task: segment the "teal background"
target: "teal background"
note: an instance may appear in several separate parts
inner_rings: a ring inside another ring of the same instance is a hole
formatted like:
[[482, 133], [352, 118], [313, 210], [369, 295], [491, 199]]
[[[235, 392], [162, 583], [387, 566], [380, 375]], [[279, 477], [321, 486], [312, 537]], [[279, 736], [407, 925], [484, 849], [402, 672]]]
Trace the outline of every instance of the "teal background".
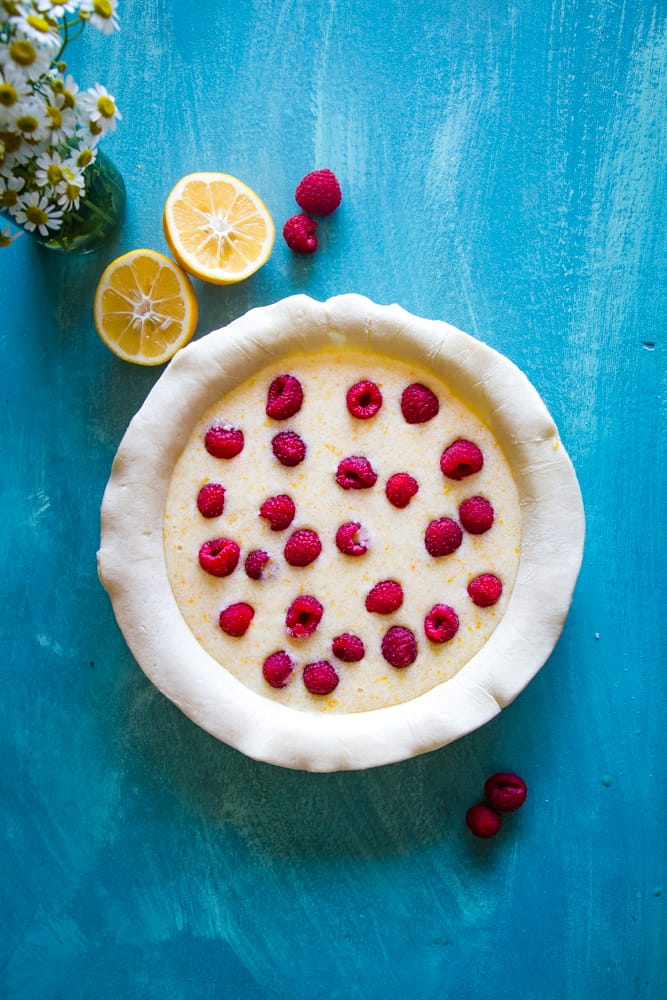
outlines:
[[[665, 773], [665, 404], [667, 7], [662, 1], [436, 0], [267, 0], [197, 3], [127, 0], [120, 4], [122, 31], [107, 41], [90, 29], [67, 53], [80, 86], [103, 82], [116, 98], [124, 118], [103, 148], [122, 170], [128, 189], [128, 216], [116, 240], [89, 258], [68, 259], [40, 249], [26, 235], [0, 254], [2, 454], [1, 649], [0, 995], [15, 1000], [376, 1000], [511, 1000], [660, 1000], [667, 996]], [[255, 307], [301, 291], [320, 299], [350, 290], [455, 324], [502, 351], [526, 371], [554, 415], [580, 477], [589, 524], [584, 564], [565, 632], [549, 663], [513, 705], [486, 727], [451, 746], [405, 763], [360, 773], [310, 775], [253, 762], [198, 730], [148, 683], [126, 648], [96, 574], [99, 506], [116, 446], [159, 373], [119, 362], [97, 338], [92, 321], [93, 288], [109, 259], [138, 245], [166, 251], [160, 223], [163, 201], [176, 179], [194, 169], [219, 169], [239, 176], [264, 198], [280, 231], [302, 174], [325, 165], [338, 173], [345, 198], [339, 211], [320, 225], [320, 249], [312, 258], [295, 258], [279, 237], [267, 266], [243, 284], [226, 289], [198, 284], [200, 335]], [[529, 800], [490, 843], [472, 839], [462, 821], [489, 772], [516, 769], [529, 784]]]

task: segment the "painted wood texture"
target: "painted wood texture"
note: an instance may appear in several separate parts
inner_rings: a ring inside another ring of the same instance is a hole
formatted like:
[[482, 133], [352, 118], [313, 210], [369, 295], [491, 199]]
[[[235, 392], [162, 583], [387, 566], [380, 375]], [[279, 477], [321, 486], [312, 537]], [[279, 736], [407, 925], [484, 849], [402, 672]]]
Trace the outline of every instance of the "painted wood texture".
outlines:
[[[3, 434], [2, 516], [2, 767], [0, 995], [10, 998], [209, 1000], [386, 1000], [485, 997], [531, 1000], [622, 1000], [667, 997], [664, 554], [666, 244], [665, 239], [666, 6], [650, 0], [378, 3], [373, 0], [259, 0], [243, 2], [128, 0], [120, 5], [122, 32], [107, 43], [90, 31], [71, 50], [70, 66], [83, 87], [100, 80], [114, 93], [125, 117], [104, 149], [124, 171], [129, 197], [127, 220], [115, 243], [89, 258], [69, 259], [38, 250], [26, 236], [0, 259]], [[149, 685], [127, 650], [95, 572], [99, 504], [117, 442], [159, 373], [118, 362], [96, 338], [91, 315], [93, 288], [108, 259], [136, 246], [166, 250], [160, 224], [163, 200], [177, 178], [194, 169], [220, 169], [240, 176], [263, 196], [279, 228], [294, 210], [293, 189], [304, 172], [324, 165], [336, 170], [344, 190], [344, 205], [320, 227], [321, 249], [309, 260], [292, 256], [279, 238], [265, 269], [239, 287], [198, 286], [201, 334], [257, 306], [301, 290], [319, 298], [350, 290], [456, 324], [504, 352], [525, 370], [549, 405], [579, 473], [589, 521], [584, 566], [562, 642], [534, 683], [495, 722], [448, 748], [399, 765], [362, 773], [311, 776], [254, 763], [199, 731]], [[475, 842], [462, 823], [488, 772], [517, 769], [529, 782], [530, 800], [492, 843]]]

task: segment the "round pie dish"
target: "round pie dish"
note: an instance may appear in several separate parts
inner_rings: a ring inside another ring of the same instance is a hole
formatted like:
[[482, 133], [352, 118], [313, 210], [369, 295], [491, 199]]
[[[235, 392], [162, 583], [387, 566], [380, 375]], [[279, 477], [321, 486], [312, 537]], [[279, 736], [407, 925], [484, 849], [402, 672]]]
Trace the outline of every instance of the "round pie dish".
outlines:
[[[354, 293], [319, 302], [300, 294], [251, 312], [179, 351], [131, 422], [118, 449], [102, 504], [98, 569], [121, 631], [141, 668], [161, 692], [204, 730], [253, 758], [293, 769], [329, 771], [387, 765], [443, 746], [488, 722], [520, 693], [548, 658], [557, 642], [571, 603], [583, 553], [584, 511], [576, 475], [545, 405], [524, 374], [502, 354], [446, 323], [415, 317], [396, 305], [382, 306]], [[301, 633], [289, 615], [304, 598], [319, 607], [314, 625]], [[286, 524], [266, 517], [263, 500], [288, 497], [292, 503]], [[449, 450], [462, 442], [480, 454], [479, 463], [452, 465]], [[299, 402], [269, 403], [277, 385], [299, 385]], [[287, 461], [275, 442], [285, 436], [299, 442], [302, 454]], [[217, 453], [208, 438], [236, 434], [241, 446]], [[408, 386], [436, 404], [416, 413], [410, 409]], [[412, 642], [410, 655], [396, 657], [395, 636]], [[482, 522], [464, 514], [469, 503], [484, 503]], [[289, 666], [278, 675], [266, 669], [277, 653]], [[497, 585], [498, 593], [474, 591], [480, 577]], [[408, 478], [413, 487], [397, 498], [390, 487]], [[371, 470], [369, 481], [359, 482], [358, 468]], [[249, 569], [258, 552], [267, 565]], [[249, 614], [239, 627], [238, 608]]]

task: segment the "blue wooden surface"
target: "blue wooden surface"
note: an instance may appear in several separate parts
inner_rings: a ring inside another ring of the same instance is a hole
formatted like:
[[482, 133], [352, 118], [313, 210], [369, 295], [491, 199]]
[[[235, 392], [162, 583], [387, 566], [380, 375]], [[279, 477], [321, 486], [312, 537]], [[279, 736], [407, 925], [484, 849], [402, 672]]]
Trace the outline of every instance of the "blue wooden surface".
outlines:
[[[89, 258], [67, 259], [39, 249], [25, 236], [0, 257], [3, 437], [1, 583], [2, 599], [0, 996], [15, 998], [209, 1000], [382, 1000], [489, 997], [534, 1000], [661, 998], [667, 996], [664, 553], [666, 243], [665, 188], [666, 9], [664, 2], [473, 1], [281, 0], [180, 2], [127, 0], [120, 5], [122, 32], [107, 43], [90, 30], [71, 50], [70, 64], [82, 87], [100, 80], [115, 95], [125, 118], [104, 149], [123, 170], [129, 197], [127, 221], [114, 243]], [[524, 368], [551, 408], [580, 476], [589, 521], [585, 561], [564, 637], [548, 664], [519, 699], [489, 726], [448, 748], [399, 765], [362, 773], [308, 775], [252, 762], [197, 729], [151, 687], [126, 649], [95, 573], [99, 504], [115, 449], [129, 420], [160, 373], [118, 362], [97, 339], [90, 316], [94, 286], [108, 259], [137, 245], [165, 250], [159, 218], [171, 184], [191, 169], [217, 169], [236, 174], [261, 194], [281, 229], [301, 175], [321, 165], [336, 170], [345, 193], [342, 208], [321, 227], [321, 248], [310, 260], [293, 257], [278, 237], [270, 262], [250, 281], [228, 289], [199, 285], [200, 335], [257, 306], [301, 290], [319, 298], [350, 290], [455, 324], [497, 347]], [[529, 802], [491, 843], [470, 838], [462, 821], [489, 771], [517, 769], [529, 782]]]

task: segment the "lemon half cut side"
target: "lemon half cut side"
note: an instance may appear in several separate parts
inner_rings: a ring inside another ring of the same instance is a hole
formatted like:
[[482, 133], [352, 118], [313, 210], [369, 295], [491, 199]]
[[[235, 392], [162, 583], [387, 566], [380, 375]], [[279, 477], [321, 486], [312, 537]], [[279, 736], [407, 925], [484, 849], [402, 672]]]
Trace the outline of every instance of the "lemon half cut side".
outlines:
[[195, 291], [189, 276], [168, 257], [150, 249], [136, 249], [116, 258], [106, 267], [97, 286], [94, 303], [94, 322], [100, 338], [118, 357], [126, 361], [148, 366], [158, 365], [167, 361], [192, 338], [198, 320], [198, 309]]
[[177, 262], [191, 274], [204, 281], [222, 285], [242, 281], [258, 270], [269, 259], [275, 236], [275, 227], [270, 213], [257, 194], [241, 181], [228, 174], [212, 172], [190, 173], [179, 180], [168, 195], [163, 212], [163, 229], [168, 246]]

